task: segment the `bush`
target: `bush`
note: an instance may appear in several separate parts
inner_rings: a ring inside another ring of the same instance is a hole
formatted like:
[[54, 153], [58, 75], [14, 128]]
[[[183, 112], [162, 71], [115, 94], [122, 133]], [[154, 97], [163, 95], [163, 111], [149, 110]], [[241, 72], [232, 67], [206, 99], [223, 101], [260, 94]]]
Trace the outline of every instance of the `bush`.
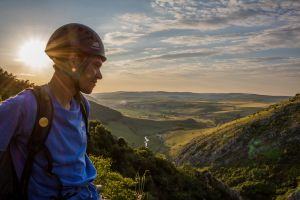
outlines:
[[274, 185], [256, 181], [246, 181], [237, 187], [237, 188], [242, 196], [251, 199], [255, 199], [257, 200], [262, 199], [266, 200], [268, 199], [272, 199], [272, 194], [273, 196], [275, 192], [275, 188]]
[[137, 183], [136, 181], [130, 178], [126, 178], [124, 177], [120, 174], [116, 172], [111, 171], [111, 161], [112, 160], [101, 157], [90, 156], [90, 157], [94, 164], [97, 170], [98, 174], [98, 175], [95, 181], [95, 184], [99, 184], [103, 186], [101, 194], [105, 197], [112, 200], [132, 200], [136, 199], [136, 194], [135, 189], [134, 189]]

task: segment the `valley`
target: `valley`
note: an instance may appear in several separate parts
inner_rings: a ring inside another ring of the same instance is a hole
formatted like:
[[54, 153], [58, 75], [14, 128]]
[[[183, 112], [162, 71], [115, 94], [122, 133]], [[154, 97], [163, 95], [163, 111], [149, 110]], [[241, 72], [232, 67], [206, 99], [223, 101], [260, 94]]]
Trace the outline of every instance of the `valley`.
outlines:
[[[222, 124], [254, 113], [268, 106], [288, 98], [287, 96], [272, 96], [251, 94], [233, 93], [200, 93], [178, 92], [115, 92], [111, 93], [95, 93], [88, 97], [92, 104], [92, 117], [101, 121], [118, 137], [124, 137], [132, 147], [143, 146], [145, 141], [145, 136], [149, 138], [148, 147], [155, 152], [164, 153], [169, 157], [175, 155], [180, 146], [184, 145], [197, 135], [201, 134], [201, 129], [215, 127]], [[100, 107], [94, 103], [104, 105], [100, 108], [108, 107], [105, 110], [110, 112], [97, 111]], [[110, 116], [118, 116], [116, 118]]]

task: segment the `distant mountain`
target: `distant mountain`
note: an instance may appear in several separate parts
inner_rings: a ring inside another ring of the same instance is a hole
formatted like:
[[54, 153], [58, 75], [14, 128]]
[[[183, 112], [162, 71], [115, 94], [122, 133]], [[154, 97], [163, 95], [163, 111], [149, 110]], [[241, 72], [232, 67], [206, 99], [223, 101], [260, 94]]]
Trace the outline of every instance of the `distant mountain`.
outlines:
[[118, 99], [131, 99], [142, 98], [149, 99], [149, 98], [153, 99], [157, 98], [162, 99], [162, 98], [167, 99], [184, 99], [182, 100], [193, 99], [210, 101], [231, 100], [236, 100], [234, 101], [243, 100], [253, 100], [263, 102], [277, 102], [287, 98], [290, 96], [279, 96], [261, 95], [257, 94], [239, 93], [203, 93], [181, 92], [173, 92], [157, 91], [135, 92], [130, 92], [118, 91], [120, 92], [102, 93], [94, 93], [91, 95], [97, 99], [113, 99], [111, 98]]
[[274, 96], [238, 93], [201, 93], [179, 92], [115, 92], [111, 93], [98, 93], [90, 95], [102, 105], [107, 106], [116, 110], [127, 116], [135, 118], [157, 120], [172, 120], [193, 119], [197, 121], [206, 122], [208, 125], [213, 126], [240, 118], [256, 112], [272, 104], [288, 98], [287, 96]]
[[[233, 187], [239, 187], [246, 197], [258, 199], [269, 198], [273, 196], [280, 195], [289, 190], [299, 186], [300, 168], [300, 94], [288, 100], [271, 106], [261, 111], [240, 119], [204, 131], [182, 148], [176, 160], [177, 164], [188, 163], [194, 166], [201, 167], [210, 167], [213, 172], [220, 178]], [[248, 193], [251, 187], [254, 188], [260, 187], [261, 192], [256, 191], [256, 195]], [[260, 174], [251, 176], [247, 174], [254, 170], [261, 169], [255, 172]], [[264, 186], [269, 188], [266, 192]], [[263, 170], [267, 166], [268, 170]], [[261, 177], [253, 178], [257, 175]], [[265, 195], [261, 194], [264, 190]]]

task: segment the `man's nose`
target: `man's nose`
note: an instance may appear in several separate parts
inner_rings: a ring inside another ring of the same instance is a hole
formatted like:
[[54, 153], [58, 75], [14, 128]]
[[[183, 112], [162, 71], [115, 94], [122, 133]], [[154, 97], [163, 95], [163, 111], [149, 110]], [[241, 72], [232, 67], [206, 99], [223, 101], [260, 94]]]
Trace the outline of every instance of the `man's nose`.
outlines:
[[102, 74], [99, 69], [98, 71], [97, 69], [96, 78], [98, 79], [102, 79]]

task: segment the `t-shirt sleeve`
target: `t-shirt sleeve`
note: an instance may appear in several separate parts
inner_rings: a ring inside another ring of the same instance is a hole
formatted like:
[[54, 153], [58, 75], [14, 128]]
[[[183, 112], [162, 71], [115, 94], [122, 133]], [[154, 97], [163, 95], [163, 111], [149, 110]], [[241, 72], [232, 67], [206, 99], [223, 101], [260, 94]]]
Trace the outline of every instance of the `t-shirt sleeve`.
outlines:
[[6, 100], [0, 103], [0, 151], [5, 151], [7, 148], [10, 141], [22, 124], [22, 120], [24, 113], [24, 109], [25, 105], [24, 101], [26, 98], [27, 91], [23, 91], [17, 95]]

